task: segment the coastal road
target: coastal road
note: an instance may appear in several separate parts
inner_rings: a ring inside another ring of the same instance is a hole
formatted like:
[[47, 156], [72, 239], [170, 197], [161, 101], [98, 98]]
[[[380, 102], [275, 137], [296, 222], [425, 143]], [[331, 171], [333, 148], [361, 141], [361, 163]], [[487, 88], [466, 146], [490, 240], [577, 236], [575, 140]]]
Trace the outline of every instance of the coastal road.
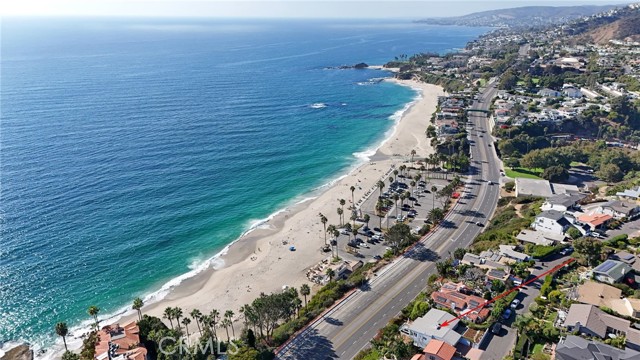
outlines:
[[[482, 229], [476, 222], [486, 224], [496, 208], [499, 192], [499, 161], [493, 148], [491, 132], [488, 127], [486, 115], [482, 113], [470, 112], [469, 121], [473, 124], [471, 150], [473, 160], [467, 185], [471, 190], [452, 208], [439, 228], [426, 236], [410, 251], [379, 271], [364, 289], [358, 289], [294, 338], [278, 352], [276, 359], [352, 359], [359, 351], [368, 346], [378, 330], [397, 314], [426, 287], [428, 276], [436, 272], [435, 263], [439, 259], [449, 257], [455, 249], [467, 247]], [[496, 91], [492, 83], [483, 92], [479, 97], [481, 101], [473, 104], [472, 108], [487, 110]], [[495, 184], [489, 186], [489, 180]]]

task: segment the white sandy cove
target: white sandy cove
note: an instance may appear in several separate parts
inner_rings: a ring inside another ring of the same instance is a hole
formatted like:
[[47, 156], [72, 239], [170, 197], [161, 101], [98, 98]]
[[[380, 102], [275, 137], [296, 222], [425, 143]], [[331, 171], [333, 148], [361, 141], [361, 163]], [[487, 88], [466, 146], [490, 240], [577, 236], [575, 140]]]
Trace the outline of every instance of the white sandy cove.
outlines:
[[[203, 272], [177, 286], [162, 300], [143, 309], [145, 314], [161, 317], [165, 307], [181, 307], [186, 315], [195, 307], [206, 313], [215, 308], [222, 314], [229, 309], [235, 312], [237, 321], [240, 307], [250, 302], [261, 293], [270, 293], [281, 289], [285, 285], [298, 287], [304, 283], [312, 285], [305, 276], [306, 270], [326, 257], [319, 249], [324, 243], [323, 227], [317, 214], [322, 213], [329, 218], [329, 224], [338, 224], [338, 217], [336, 210], [339, 206], [338, 199], [346, 199], [348, 208], [351, 202], [350, 186], [356, 186], [355, 197], [356, 201], [364, 195], [367, 190], [374, 188], [376, 183], [389, 169], [392, 164], [399, 165], [408, 158], [412, 149], [417, 151], [416, 159], [424, 158], [433, 151], [425, 134], [431, 115], [436, 110], [437, 96], [444, 94], [441, 87], [412, 81], [401, 81], [389, 80], [421, 90], [422, 96], [402, 117], [391, 136], [384, 142], [370, 162], [359, 167], [314, 199], [295, 206], [278, 215], [268, 222], [268, 229], [264, 226], [250, 233], [231, 246], [227, 254], [222, 256], [225, 266], [217, 270], [210, 269]], [[290, 245], [297, 247], [295, 252], [287, 250]], [[133, 319], [132, 315], [120, 321]], [[287, 240], [289, 244], [283, 245], [283, 240]]]

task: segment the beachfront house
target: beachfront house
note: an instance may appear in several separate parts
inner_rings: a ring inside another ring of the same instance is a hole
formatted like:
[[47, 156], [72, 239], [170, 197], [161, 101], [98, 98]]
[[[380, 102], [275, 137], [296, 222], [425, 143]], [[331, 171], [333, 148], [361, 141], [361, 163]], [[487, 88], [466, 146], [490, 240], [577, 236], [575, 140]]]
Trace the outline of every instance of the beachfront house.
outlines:
[[135, 321], [122, 326], [118, 324], [109, 325], [102, 328], [98, 333], [98, 341], [95, 347], [94, 360], [147, 360], [147, 350], [141, 342], [140, 335], [140, 329]]

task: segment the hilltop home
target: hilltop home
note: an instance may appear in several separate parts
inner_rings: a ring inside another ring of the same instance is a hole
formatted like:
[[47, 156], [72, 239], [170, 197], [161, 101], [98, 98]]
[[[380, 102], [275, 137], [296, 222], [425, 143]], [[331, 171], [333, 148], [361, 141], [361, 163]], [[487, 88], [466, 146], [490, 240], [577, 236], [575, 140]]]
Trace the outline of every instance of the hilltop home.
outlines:
[[640, 213], [640, 206], [635, 203], [627, 201], [618, 200], [614, 201], [610, 201], [602, 204], [596, 208], [595, 212], [601, 214], [606, 214], [610, 215], [619, 220], [624, 218], [631, 219], [637, 217]]
[[553, 210], [547, 210], [549, 211], [544, 211], [538, 215], [536, 217], [532, 225], [532, 228], [538, 231], [542, 231], [547, 232], [558, 235], [561, 235], [565, 233], [571, 224], [565, 217], [563, 213], [559, 211]]
[[502, 256], [515, 261], [518, 262], [528, 261], [530, 258], [527, 254], [519, 252], [515, 250], [516, 248], [515, 246], [507, 245], [499, 245], [499, 251]]
[[467, 253], [462, 257], [461, 263], [467, 265], [471, 266], [475, 266], [479, 268], [488, 270], [497, 269], [504, 269], [508, 272], [511, 268], [507, 265], [499, 262], [500, 258], [498, 255], [498, 260], [495, 260], [493, 257], [489, 258], [478, 255], [471, 253]]
[[604, 282], [611, 284], [617, 283], [622, 281], [628, 273], [632, 270], [630, 266], [625, 263], [618, 261], [609, 259], [605, 261], [599, 265], [593, 270], [594, 278], [599, 281]]

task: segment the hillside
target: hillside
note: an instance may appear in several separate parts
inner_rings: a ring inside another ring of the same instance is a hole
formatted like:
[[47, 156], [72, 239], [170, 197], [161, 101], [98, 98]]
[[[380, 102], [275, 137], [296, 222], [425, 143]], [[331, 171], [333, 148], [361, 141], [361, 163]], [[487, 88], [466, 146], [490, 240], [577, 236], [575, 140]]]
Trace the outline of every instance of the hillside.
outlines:
[[615, 5], [596, 6], [594, 5], [587, 5], [583, 6], [564, 6], [560, 7], [548, 6], [533, 6], [494, 10], [473, 13], [466, 15], [457, 17], [437, 18], [427, 18], [415, 22], [421, 23], [444, 25], [480, 26], [501, 27], [522, 27], [541, 26], [557, 24], [573, 20], [598, 13], [607, 11], [616, 7]]
[[593, 42], [602, 44], [610, 41], [611, 40], [625, 40], [640, 41], [640, 12], [614, 21], [612, 23], [603, 25], [595, 29], [590, 31], [586, 34]]

